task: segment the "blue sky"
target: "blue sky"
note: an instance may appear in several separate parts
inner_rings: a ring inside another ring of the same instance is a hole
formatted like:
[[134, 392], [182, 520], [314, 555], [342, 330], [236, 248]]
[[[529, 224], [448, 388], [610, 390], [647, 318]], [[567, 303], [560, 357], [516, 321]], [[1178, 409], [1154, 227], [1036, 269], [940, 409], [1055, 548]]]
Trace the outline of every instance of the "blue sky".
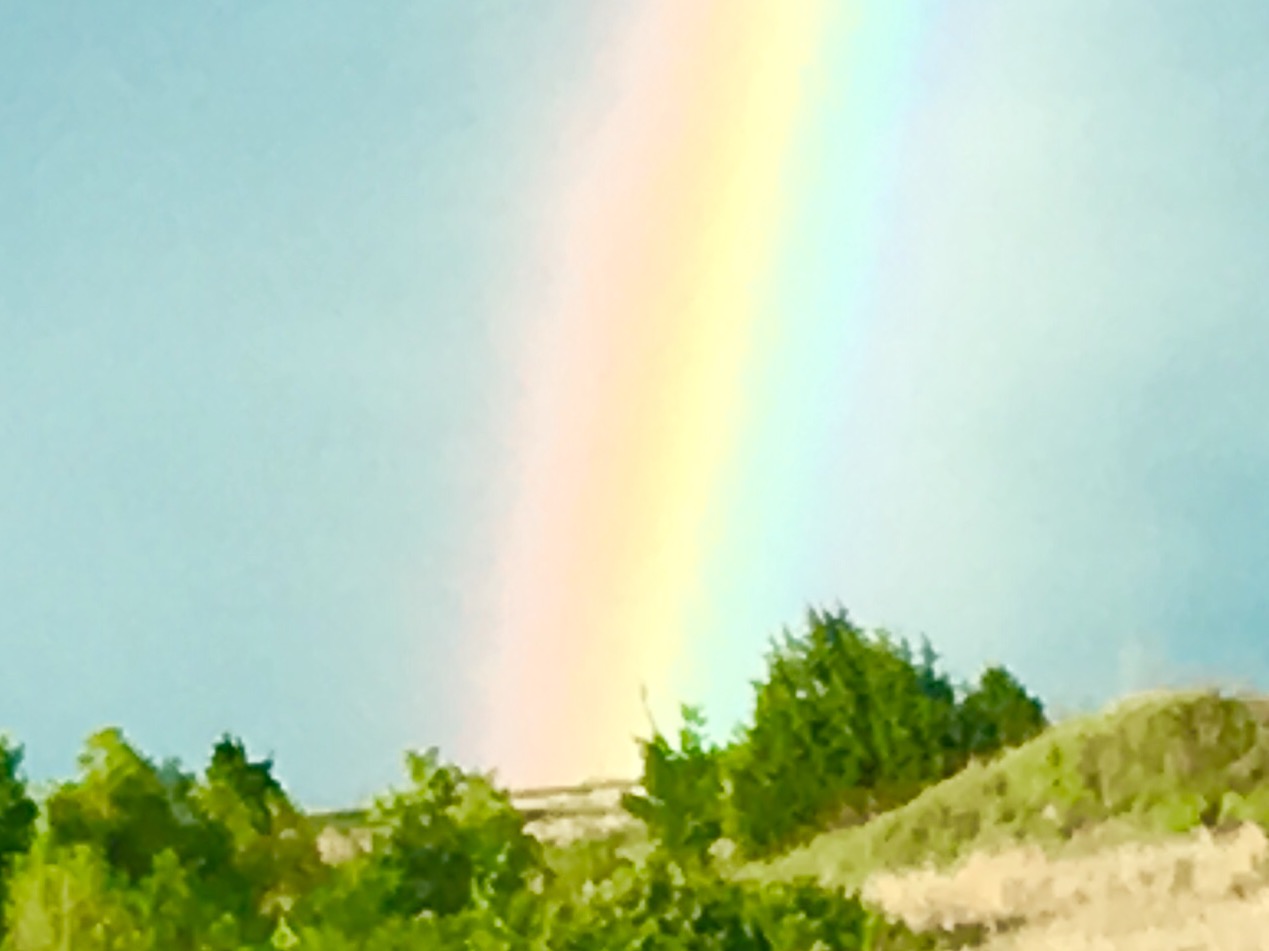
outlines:
[[[553, 276], [531, 237], [552, 212], [540, 184], [559, 172], [560, 118], [584, 96], [599, 38], [620, 27], [618, 3], [271, 2], [247, 5], [28, 3], [7, 12], [0, 57], [0, 724], [25, 744], [35, 778], [68, 776], [87, 733], [118, 723], [148, 752], [199, 764], [223, 728], [276, 757], [283, 780], [309, 806], [343, 805], [398, 780], [402, 750], [436, 743], [461, 760], [475, 726], [470, 658], [482, 651], [481, 612], [470, 586], [492, 564], [509, 478], [502, 427], [520, 391], [513, 358], [534, 288]], [[795, 483], [773, 459], [749, 461], [768, 478], [763, 509], [738, 495], [728, 539], [755, 552], [745, 572], [710, 579], [718, 607], [697, 648], [728, 681], [698, 676], [696, 696], [725, 723], [743, 714], [764, 639], [814, 601], [843, 601], [862, 622], [930, 636], [959, 674], [1000, 658], [1049, 699], [1080, 704], [1168, 677], [1269, 677], [1263, 634], [1269, 624], [1269, 374], [1269, 274], [1262, 263], [1269, 217], [1269, 8], [1257, 3], [982, 1], [925, 38], [885, 213], [890, 233], [868, 293], [833, 285], [829, 264], [798, 319], [819, 326], [855, 306], [868, 365], [848, 387], [831, 368], [770, 410], [770, 430], [817, 440], [814, 476]], [[826, 155], [845, 154], [827, 107], [817, 134]], [[781, 445], [755, 432], [740, 457]], [[783, 279], [791, 289], [807, 279], [790, 260]]]
[[[945, 587], [928, 600], [978, 602], [953, 611], [976, 618], [982, 650], [1016, 659], [1046, 694], [1099, 696], [1169, 677], [1221, 676], [1266, 682], [1266, 602], [1261, 578], [1269, 540], [1269, 386], [1258, 356], [1269, 351], [1269, 285], [1260, 259], [1269, 195], [1264, 169], [1269, 152], [1269, 68], [1260, 52], [1269, 36], [1269, 9], [1234, 3], [1216, 13], [1179, 2], [1110, 4], [1040, 4], [1034, 10], [989, 3], [972, 38], [929, 59], [943, 108], [913, 143], [902, 189], [911, 236], [910, 261], [922, 278], [886, 292], [895, 324], [908, 323], [876, 368], [882, 399], [899, 408], [899, 420], [871, 443], [879, 459], [896, 460], [886, 445], [925, 446], [925, 452], [894, 473], [886, 509], [893, 555]], [[936, 628], [937, 607], [914, 598], [903, 622]]]
[[280, 773], [303, 801], [338, 805], [397, 781], [406, 747], [459, 744], [465, 662], [480, 636], [462, 592], [490, 558], [501, 451], [498, 411], [516, 392], [504, 341], [517, 332], [509, 292], [535, 276], [533, 190], [554, 161], [553, 111], [583, 76], [605, 5], [553, 3], [278, 3], [243, 5], [32, 3], [8, 11], [0, 44], [0, 324], [0, 591], [4, 676], [0, 722], [25, 744], [33, 776], [69, 776], [81, 741], [93, 728], [117, 722], [148, 752], [200, 764], [221, 728], [237, 730], [258, 751], [276, 753]]
[[[1269, 10], [1253, 3], [1201, 9], [1181, 2], [997, 4], [981, 3], [961, 26], [935, 37], [922, 63], [925, 91], [892, 201], [898, 237], [884, 256], [875, 319], [887, 328], [868, 374], [870, 390], [841, 431], [867, 458], [841, 457], [831, 469], [844, 498], [869, 498], [851, 524], [862, 539], [823, 562], [828, 579], [853, 578], [872, 606], [859, 609], [946, 642], [960, 667], [990, 656], [1009, 660], [1045, 695], [1074, 705], [1163, 680], [1212, 676], [1266, 685], [1265, 631], [1269, 628], [1263, 573], [1269, 561], [1269, 383], [1260, 358], [1269, 351], [1269, 286], [1261, 255], [1269, 206], [1269, 67], [1260, 51], [1269, 37]], [[885, 431], [870, 429], [867, 408], [876, 406]]]
[[[852, 265], [837, 223], [860, 195], [843, 174], [856, 148], [845, 106], [828, 106], [806, 138], [823, 183], [815, 206], [804, 209], [774, 297], [803, 327], [756, 386], [768, 418], [740, 451], [746, 479], [725, 517], [729, 549], [753, 554], [741, 570], [731, 561], [709, 578], [715, 616], [702, 658], [731, 658], [701, 672], [695, 697], [716, 713], [720, 735], [748, 712], [748, 696], [733, 685], [762, 671], [752, 645], [772, 630], [800, 622], [800, 603], [841, 601], [861, 623], [932, 640], [956, 677], [972, 677], [986, 662], [1006, 662], [1058, 712], [1095, 706], [1126, 690], [1207, 681], [1269, 688], [1269, 603], [1262, 575], [1269, 558], [1269, 406], [1269, 275], [1263, 265], [1269, 193], [1268, 7], [1248, 2], [1212, 6], [1138, 0], [1115, 3], [986, 1], [945, 6], [910, 66], [889, 189], [877, 197], [887, 233], [867, 274]], [[843, 88], [851, 64], [837, 62], [829, 88]]]

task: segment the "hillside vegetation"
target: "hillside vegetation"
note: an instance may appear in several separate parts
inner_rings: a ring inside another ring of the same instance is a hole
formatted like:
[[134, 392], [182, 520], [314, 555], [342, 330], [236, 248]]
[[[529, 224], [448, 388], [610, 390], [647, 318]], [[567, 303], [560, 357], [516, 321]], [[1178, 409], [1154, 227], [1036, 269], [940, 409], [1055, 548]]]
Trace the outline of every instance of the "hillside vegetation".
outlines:
[[[428, 751], [406, 753], [406, 785], [381, 796], [369, 810], [303, 815], [274, 776], [272, 761], [252, 759], [241, 742], [227, 734], [199, 772], [147, 758], [113, 727], [88, 738], [77, 775], [36, 800], [21, 773], [21, 746], [0, 740], [0, 951], [306, 948], [321, 951], [461, 948], [488, 951], [893, 949], [965, 947], [989, 939], [981, 923], [967, 920], [951, 930], [932, 929], [877, 902], [861, 886], [879, 872], [949, 864], [971, 853], [1023, 840], [1067, 852], [1117, 836], [1127, 839], [1269, 819], [1269, 748], [1263, 704], [1206, 691], [1138, 698], [1101, 714], [1049, 726], [1042, 705], [1002, 666], [987, 667], [972, 683], [953, 684], [927, 641], [916, 651], [882, 631], [864, 632], [841, 610], [809, 612], [803, 631], [772, 641], [765, 678], [755, 683], [752, 715], [722, 746], [706, 742], [704, 713], [685, 705], [682, 730], [671, 739], [651, 725], [637, 787], [595, 790], [611, 800], [601, 807], [561, 789], [529, 801]], [[543, 833], [566, 814], [592, 831], [570, 839]], [[360, 844], [332, 859], [329, 836], [353, 836]], [[618, 796], [627, 822], [605, 825]]]
[[1076, 718], [1053, 727], [1023, 746], [989, 760], [975, 761], [956, 775], [928, 789], [909, 802], [857, 828], [829, 831], [770, 862], [749, 864], [738, 874], [771, 880], [810, 875], [825, 884], [855, 889], [874, 871], [928, 865], [945, 868], [971, 854], [1025, 841], [1056, 855], [1070, 855], [1118, 843], [1156, 840], [1198, 828], [1229, 829], [1244, 821], [1269, 826], [1269, 719], [1262, 701], [1206, 691], [1158, 693], [1120, 703], [1099, 714]]
[[1033, 738], [1048, 724], [1042, 707], [1004, 667], [987, 667], [974, 685], [955, 685], [938, 667], [938, 657], [927, 640], [915, 656], [908, 644], [880, 631], [870, 634], [860, 629], [841, 608], [833, 612], [809, 611], [804, 635], [786, 631], [770, 645], [767, 678], [756, 684], [752, 721], [736, 730], [731, 741], [720, 747], [704, 742], [705, 718], [698, 708], [683, 706], [684, 725], [675, 744], [657, 730], [643, 743], [643, 794], [626, 796], [625, 807], [646, 823], [665, 848], [676, 854], [703, 857], [720, 845], [749, 859], [769, 856], [798, 844], [825, 827], [856, 825], [898, 806], [962, 769], [968, 762]]

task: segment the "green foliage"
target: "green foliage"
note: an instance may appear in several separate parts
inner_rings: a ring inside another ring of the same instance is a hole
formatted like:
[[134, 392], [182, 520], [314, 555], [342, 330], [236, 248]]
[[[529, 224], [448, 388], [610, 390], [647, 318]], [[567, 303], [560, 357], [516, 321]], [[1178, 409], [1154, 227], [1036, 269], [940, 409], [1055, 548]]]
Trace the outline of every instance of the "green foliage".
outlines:
[[989, 755], [1005, 747], [1018, 746], [1040, 733], [1047, 725], [1042, 704], [1028, 693], [1009, 671], [999, 666], [993, 666], [984, 671], [977, 686], [962, 700], [958, 718], [962, 748], [967, 755]]
[[[209, 951], [391, 951], [422, 948], [488, 951], [712, 949], [943, 948], [956, 936], [914, 934], [869, 912], [853, 894], [823, 889], [806, 878], [759, 884], [746, 880], [718, 846], [738, 846], [747, 855], [768, 854], [819, 826], [856, 824], [903, 803], [968, 763], [971, 774], [991, 752], [1027, 739], [1044, 726], [1043, 709], [1004, 668], [989, 668], [961, 703], [927, 641], [917, 656], [883, 631], [868, 636], [842, 611], [809, 613], [806, 633], [771, 645], [766, 680], [756, 684], [754, 721], [721, 747], [705, 742], [706, 721], [699, 708], [682, 707], [683, 726], [673, 742], [656, 729], [641, 743], [643, 793], [624, 797], [623, 806], [643, 823], [626, 838], [544, 848], [525, 831], [525, 819], [491, 778], [442, 762], [436, 749], [406, 755], [409, 784], [380, 798], [368, 815], [369, 849], [334, 868], [319, 861], [314, 824], [289, 800], [268, 759], [252, 760], [241, 740], [226, 734], [216, 743], [201, 778], [172, 760], [157, 764], [134, 749], [119, 729], [105, 729], [87, 739], [77, 775], [46, 798], [42, 825], [18, 769], [21, 753], [0, 742], [0, 889], [8, 883], [2, 951], [166, 951], [177, 947]], [[1123, 797], [1125, 750], [1108, 741], [1062, 751], [1052, 767], [1083, 807], [1095, 811]], [[1181, 824], [1265, 809], [1252, 787], [1269, 776], [1269, 765], [1243, 757], [1244, 780], [1236, 797], [1221, 799], [1196, 781], [1188, 798], [1163, 795], [1149, 806], [1160, 824]], [[996, 791], [999, 809], [936, 808], [924, 834], [894, 837], [910, 853], [930, 846], [930, 829], [948, 829], [962, 841], [1027, 812], [1011, 799], [1020, 791], [1004, 783]], [[1229, 748], [1251, 749], [1257, 732], [1228, 710], [1213, 708], [1170, 727], [1196, 732]], [[1219, 760], [1201, 752], [1151, 768], [1207, 775]]]
[[644, 791], [642, 795], [628, 793], [622, 797], [622, 805], [633, 816], [641, 820], [664, 848], [674, 856], [704, 860], [709, 848], [722, 834], [724, 796], [721, 751], [705, 743], [702, 735], [707, 723], [699, 709], [683, 704], [681, 711], [683, 722], [677, 750], [654, 726], [652, 739], [640, 741], [644, 766], [642, 783]]
[[585, 889], [617, 875], [621, 870], [634, 868], [647, 855], [657, 850], [658, 841], [646, 838], [648, 831], [633, 827], [620, 833], [594, 838], [585, 837], [566, 843], [546, 843], [543, 848], [545, 871], [543, 882], [545, 896], [552, 898], [559, 898], [580, 893]]
[[723, 836], [751, 857], [771, 854], [826, 826], [850, 826], [897, 806], [962, 768], [973, 757], [983, 757], [1030, 739], [1046, 725], [1042, 707], [1004, 667], [990, 667], [959, 704], [952, 682], [937, 668], [938, 656], [926, 639], [915, 657], [908, 644], [881, 631], [868, 635], [839, 607], [835, 612], [810, 610], [804, 635], [788, 633], [770, 646], [766, 679], [755, 684], [754, 718], [725, 748], [706, 748], [701, 738], [705, 720], [696, 708], [683, 707], [685, 726], [677, 749], [654, 728], [650, 740], [642, 740], [644, 796], [628, 796], [624, 804], [673, 855], [703, 857], [711, 844]]
[[[167, 951], [174, 948], [233, 951], [298, 948], [304, 951], [400, 951], [422, 948], [486, 951], [645, 951], [649, 949], [802, 949], [811, 947], [916, 949], [946, 946], [944, 938], [914, 934], [867, 911], [854, 896], [822, 890], [807, 881], [760, 888], [723, 878], [687, 849], [679, 861], [668, 848], [640, 849], [637, 841], [553, 848], [550, 868], [507, 796], [487, 778], [441, 763], [435, 751], [408, 757], [411, 786], [381, 799], [372, 814], [377, 834], [370, 851], [316, 878], [295, 877], [298, 893], [285, 911], [269, 918], [251, 907], [276, 888], [281, 873], [277, 861], [257, 861], [255, 849], [288, 823], [292, 810], [267, 761], [252, 763], [239, 741], [222, 739], [201, 783], [170, 762], [157, 769], [113, 731], [92, 738], [77, 781], [61, 786], [47, 804], [58, 803], [59, 817], [15, 863], [7, 916], [12, 925], [0, 951]], [[161, 846], [143, 865], [119, 837], [140, 830], [130, 808], [161, 825], [146, 841]], [[689, 757], [706, 756], [699, 717], [690, 714], [680, 743]], [[208, 841], [219, 843], [212, 862], [197, 846]], [[220, 830], [220, 836], [194, 835], [198, 828]], [[224, 881], [238, 882], [240, 892], [225, 891]]]
[[[0, 736], [0, 910], [5, 906], [9, 881], [15, 860], [28, 851], [34, 838], [38, 807], [29, 794], [27, 784], [21, 770], [23, 748], [10, 743], [7, 738]], [[0, 939], [4, 934], [3, 920], [0, 919]]]
[[83, 844], [57, 848], [44, 838], [18, 865], [7, 911], [11, 927], [3, 945], [4, 951], [56, 951], [67, 948], [119, 951], [165, 951], [172, 948], [195, 947], [233, 951], [243, 948], [245, 937], [233, 919], [218, 913], [195, 893], [175, 854], [168, 850], [155, 857], [152, 872], [133, 884], [107, 862], [96, 847]]
[[272, 760], [251, 761], [241, 740], [226, 735], [215, 745], [203, 782], [192, 792], [200, 812], [230, 843], [228, 870], [220, 882], [237, 892], [236, 904], [248, 915], [261, 916], [274, 929], [280, 916], [328, 874], [317, 851], [315, 831], [305, 816], [295, 807], [274, 775]]
[[105, 894], [121, 909], [104, 916], [102, 927], [118, 941], [150, 941], [157, 948], [201, 945], [230, 949], [259, 944], [275, 933], [284, 912], [325, 875], [307, 819], [294, 807], [273, 775], [270, 761], [251, 762], [241, 742], [226, 736], [216, 745], [203, 781], [183, 771], [175, 760], [157, 766], [130, 746], [121, 732], [110, 728], [90, 737], [81, 756], [79, 777], [58, 787], [46, 802], [47, 832], [36, 862], [28, 866], [25, 896], [16, 916], [26, 922], [23, 941], [30, 943], [43, 926], [29, 922], [58, 921], [57, 934], [76, 926], [48, 895], [49, 881], [86, 894], [88, 906]]
[[134, 909], [129, 907], [129, 896], [100, 852], [91, 846], [82, 844], [55, 850], [46, 842], [42, 842], [17, 863], [7, 910], [9, 928], [3, 946], [4, 951], [59, 951], [64, 948], [138, 951], [149, 947]]
[[933, 949], [952, 945], [946, 935], [917, 935], [866, 910], [856, 897], [820, 889], [808, 881], [759, 887], [726, 880], [693, 865], [681, 866], [660, 851], [645, 861], [623, 863], [613, 874], [574, 893], [536, 901], [521, 892], [518, 910], [501, 917], [486, 909], [471, 908], [453, 915], [381, 920], [364, 932], [357, 943], [325, 926], [300, 930], [300, 947], [322, 951], [412, 949], [511, 951], [684, 951], [804, 951], [809, 948]]
[[332, 869], [326, 881], [304, 896], [296, 908], [295, 919], [301, 928], [300, 935], [320, 929], [327, 937], [322, 939], [328, 943], [336, 940], [333, 936], [366, 936], [384, 920], [399, 920], [399, 916], [389, 915], [390, 900], [398, 887], [398, 876], [382, 861], [371, 855], [361, 855]]
[[626, 867], [575, 902], [554, 910], [544, 946], [569, 951], [599, 951], [603, 949], [701, 949], [792, 951], [818, 947], [842, 948], [920, 948], [944, 946], [944, 936], [918, 936], [893, 923], [873, 916], [854, 896], [824, 890], [809, 881], [753, 886], [721, 878], [695, 865], [680, 865], [663, 852], [654, 854], [643, 865]]
[[373, 921], [429, 915], [444, 919], [474, 908], [504, 912], [541, 866], [541, 846], [524, 831], [524, 820], [504, 791], [496, 789], [487, 777], [465, 772], [455, 766], [441, 763], [435, 748], [423, 753], [406, 755], [411, 787], [380, 798], [372, 812], [371, 823], [376, 832], [373, 851], [341, 867], [327, 887], [316, 891], [301, 913], [310, 920], [329, 920], [346, 933], [360, 933]]
[[807, 635], [795, 637], [787, 632], [768, 656], [768, 680], [756, 685], [755, 719], [726, 758], [731, 791], [727, 809], [726, 834], [751, 854], [770, 853], [804, 832], [834, 819], [849, 823], [908, 799], [926, 785], [942, 778], [962, 760], [956, 741], [956, 707], [953, 687], [935, 668], [936, 656], [927, 642], [916, 662], [907, 645], [882, 632], [870, 638], [840, 609], [835, 613], [809, 611]]
[[47, 806], [51, 842], [57, 846], [88, 845], [98, 850], [112, 870], [121, 874], [134, 884], [150, 873], [156, 856], [171, 849], [184, 859], [195, 860], [195, 853], [215, 848], [203, 834], [202, 817], [189, 808], [188, 793], [193, 781], [171, 764], [163, 771], [132, 748], [118, 729], [107, 729], [90, 736], [79, 759], [80, 777], [75, 781], [63, 784], [50, 796]]
[[981, 759], [907, 803], [862, 826], [822, 833], [806, 845], [767, 863], [754, 863], [739, 871], [742, 876], [779, 879], [828, 870], [825, 879], [842, 888], [858, 888], [871, 871], [932, 864], [946, 866], [975, 852], [1023, 841], [1059, 852], [1078, 851], [1113, 842], [1156, 838], [1205, 826], [1253, 820], [1269, 828], [1269, 801], [1264, 780], [1269, 774], [1269, 727], [1248, 702], [1211, 693], [1176, 693], [1119, 705], [1101, 714], [1065, 721], [1023, 746], [991, 760]]

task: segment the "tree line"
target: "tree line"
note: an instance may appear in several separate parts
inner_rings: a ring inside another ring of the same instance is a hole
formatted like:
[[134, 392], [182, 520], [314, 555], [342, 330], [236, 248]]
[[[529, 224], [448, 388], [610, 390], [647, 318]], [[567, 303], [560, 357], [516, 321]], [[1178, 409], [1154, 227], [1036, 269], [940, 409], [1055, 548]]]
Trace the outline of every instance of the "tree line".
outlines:
[[928, 641], [917, 656], [885, 634], [867, 636], [841, 611], [808, 613], [807, 633], [772, 644], [766, 679], [755, 683], [754, 719], [721, 748], [703, 742], [704, 717], [688, 706], [677, 745], [655, 731], [642, 741], [644, 795], [626, 798], [626, 808], [645, 822], [652, 847], [633, 857], [609, 842], [546, 847], [525, 832], [525, 820], [491, 774], [474, 773], [442, 760], [436, 749], [405, 754], [406, 784], [377, 798], [366, 819], [372, 835], [370, 848], [338, 866], [321, 861], [316, 823], [292, 802], [268, 758], [253, 759], [240, 739], [226, 733], [199, 772], [145, 756], [115, 727], [93, 734], [85, 743], [76, 774], [36, 800], [22, 771], [22, 746], [0, 739], [0, 951], [124, 951], [310, 949], [321, 951], [472, 948], [499, 951], [689, 948], [767, 951], [815, 946], [941, 948], [948, 936], [917, 935], [866, 910], [854, 896], [829, 893], [806, 881], [758, 887], [728, 878], [711, 856], [724, 837], [751, 856], [769, 853], [828, 823], [854, 821], [903, 801], [969, 761], [1030, 737], [1045, 724], [1042, 708], [1003, 667], [986, 670], [975, 687], [957, 690], [938, 669]]

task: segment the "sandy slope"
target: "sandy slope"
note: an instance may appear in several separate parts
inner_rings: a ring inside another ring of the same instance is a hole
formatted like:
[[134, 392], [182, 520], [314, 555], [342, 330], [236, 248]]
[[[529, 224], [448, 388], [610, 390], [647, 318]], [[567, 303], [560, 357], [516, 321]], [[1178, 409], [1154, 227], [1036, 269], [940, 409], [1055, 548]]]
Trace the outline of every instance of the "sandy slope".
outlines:
[[1269, 948], [1269, 874], [1269, 842], [1257, 826], [1247, 825], [1233, 832], [1215, 836], [1203, 831], [1160, 844], [1110, 847], [1084, 857], [1049, 858], [1037, 849], [1020, 848], [992, 855], [978, 854], [944, 875], [929, 871], [876, 875], [865, 884], [863, 896], [918, 929], [971, 921], [1000, 927], [985, 946], [993, 951], [1101, 951], [1246, 951]]

